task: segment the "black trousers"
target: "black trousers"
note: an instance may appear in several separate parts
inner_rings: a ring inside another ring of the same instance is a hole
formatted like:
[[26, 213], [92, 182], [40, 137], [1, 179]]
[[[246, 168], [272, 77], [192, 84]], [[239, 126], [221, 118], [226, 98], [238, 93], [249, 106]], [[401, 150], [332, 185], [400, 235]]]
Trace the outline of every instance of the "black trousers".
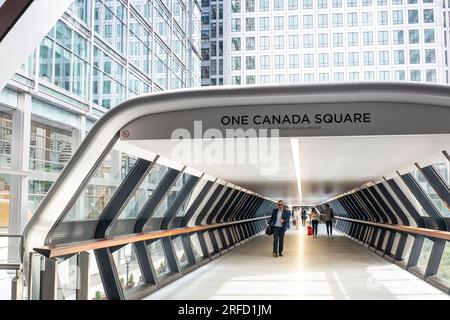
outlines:
[[273, 252], [276, 253], [281, 254], [283, 253], [284, 237], [285, 231], [283, 227], [275, 227], [274, 225], [273, 230]]
[[332, 235], [332, 221], [330, 220], [331, 221], [326, 221], [327, 236], [328, 234], [329, 236]]
[[319, 221], [317, 220], [312, 220], [313, 235], [317, 235], [318, 229], [318, 225]]

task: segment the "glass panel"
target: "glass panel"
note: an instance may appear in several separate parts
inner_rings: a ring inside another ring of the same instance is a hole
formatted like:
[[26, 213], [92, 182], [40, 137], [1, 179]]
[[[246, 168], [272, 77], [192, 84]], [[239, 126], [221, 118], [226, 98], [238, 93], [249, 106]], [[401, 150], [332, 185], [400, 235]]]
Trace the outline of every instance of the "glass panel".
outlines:
[[167, 275], [170, 271], [165, 254], [164, 249], [162, 245], [161, 240], [158, 240], [153, 242], [148, 246], [149, 248], [153, 264], [158, 278], [161, 278]]
[[386, 248], [387, 243], [390, 235], [390, 232], [386, 232], [383, 240], [382, 248], [383, 252]]
[[57, 266], [56, 270], [57, 272], [57, 300], [76, 300], [76, 291], [79, 286], [76, 279], [79, 279], [77, 272], [78, 269], [77, 264], [77, 254], [65, 260], [57, 262]]
[[0, 112], [0, 167], [9, 168], [11, 167], [11, 154], [12, 148], [11, 150], [12, 136], [12, 116], [6, 113]]
[[425, 210], [420, 204], [419, 202], [413, 194], [400, 177], [393, 178], [397, 184], [403, 192], [419, 213], [423, 216], [429, 216]]
[[437, 276], [446, 280], [450, 283], [450, 242], [447, 241], [444, 249], [437, 274]]
[[136, 255], [134, 246], [132, 244], [128, 244], [113, 253], [113, 257], [121, 285], [126, 295], [127, 291], [128, 290], [144, 283], [143, 277], [141, 276], [141, 272]]
[[88, 296], [88, 300], [106, 300], [105, 291], [101, 279], [95, 255], [93, 251], [88, 251], [89, 255], [89, 283]]
[[219, 234], [218, 230], [217, 229], [213, 231], [213, 233], [215, 237], [217, 244], [220, 250], [225, 246], [223, 245], [220, 237]]
[[407, 263], [409, 259], [409, 258], [415, 238], [413, 236], [409, 235], [408, 234], [402, 254], [402, 260], [406, 261], [404, 262]]
[[[434, 205], [441, 215], [445, 217], [450, 217], [450, 211], [426, 179], [420, 171], [417, 169], [412, 172], [415, 177], [417, 182], [422, 188]], [[444, 173], [444, 176], [446, 170], [445, 165], [438, 165], [434, 168], [441, 168], [437, 171], [440, 173]]]
[[399, 233], [396, 233], [394, 239], [393, 244], [391, 250], [391, 255], [395, 255], [397, 250], [399, 241], [401, 236], [400, 235]]
[[33, 214], [48, 191], [52, 185], [53, 181], [30, 180], [29, 180], [28, 193], [28, 206], [27, 210], [28, 218]]
[[11, 176], [9, 175], [0, 174], [0, 233], [8, 233], [10, 211], [11, 185]]
[[211, 238], [211, 234], [209, 232], [205, 232], [207, 233], [204, 233], [204, 236], [208, 251], [210, 254], [215, 252], [214, 248], [212, 244]]
[[175, 254], [177, 258], [181, 269], [183, 269], [187, 266], [189, 262], [182, 242], [181, 236], [178, 237], [171, 240], [174, 248]]
[[420, 255], [417, 264], [418, 269], [423, 273], [425, 273], [430, 255], [431, 253], [434, 242], [433, 241], [428, 239], [429, 238], [425, 238], [422, 246]]
[[196, 234], [192, 234], [190, 237], [192, 245], [193, 252], [195, 257], [198, 259], [204, 258], [203, 257], [203, 253], [201, 247], [201, 246], [197, 232]]
[[72, 132], [33, 121], [31, 123], [30, 148], [30, 170], [35, 171], [57, 173], [61, 172], [64, 167], [71, 157], [73, 149], [73, 141]]
[[155, 163], [148, 174], [139, 187], [128, 203], [124, 210], [120, 213], [119, 219], [136, 218], [139, 213], [150, 197], [156, 189], [162, 179], [167, 172], [168, 168], [162, 165]]
[[163, 217], [167, 210], [172, 205], [182, 188], [184, 184], [187, 180], [189, 178], [189, 174], [183, 173], [177, 180], [175, 184], [172, 187], [167, 196], [161, 203], [155, 212], [153, 216], [155, 218], [159, 218]]
[[204, 207], [208, 202], [216, 189], [219, 185], [220, 184], [214, 184], [204, 199], [201, 203], [191, 219], [188, 224], [188, 227], [191, 227], [195, 225], [195, 222], [198, 216]]
[[134, 164], [134, 158], [113, 148], [113, 149], [105, 158], [101, 164], [97, 169], [94, 175], [90, 180], [77, 200], [68, 213], [64, 218], [64, 221], [83, 220], [97, 220], [99, 216], [109, 202], [115, 192], [120, 184], [124, 179], [126, 175]]

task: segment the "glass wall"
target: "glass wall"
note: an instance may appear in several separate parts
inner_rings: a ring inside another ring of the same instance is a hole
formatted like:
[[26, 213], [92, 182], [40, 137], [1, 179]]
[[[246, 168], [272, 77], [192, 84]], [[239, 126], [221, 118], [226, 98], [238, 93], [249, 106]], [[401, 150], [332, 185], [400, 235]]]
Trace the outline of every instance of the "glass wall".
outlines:
[[447, 282], [450, 286], [450, 242], [448, 241], [447, 241], [444, 249], [437, 274], [437, 276], [447, 281]]
[[430, 255], [431, 253], [434, 242], [431, 240], [427, 238], [425, 238], [422, 246], [420, 255], [417, 264], [417, 268], [423, 273], [425, 273]]
[[37, 171], [55, 173], [59, 173], [70, 159], [73, 151], [73, 143], [72, 132], [54, 127], [40, 122], [32, 121], [31, 124], [30, 149], [30, 170]]
[[[187, 180], [189, 178], [189, 174], [184, 173], [179, 176], [179, 177], [176, 182], [172, 187], [167, 196], [159, 206], [156, 210], [152, 217], [155, 218], [159, 218], [163, 217], [168, 208], [170, 208], [173, 203], [181, 190], [184, 184]], [[185, 202], [183, 206], [185, 207]]]
[[126, 296], [128, 290], [145, 283], [138, 262], [134, 247], [132, 244], [128, 244], [113, 253], [113, 257], [114, 261], [117, 271], [120, 283], [124, 291]]
[[147, 247], [149, 247], [150, 253], [156, 274], [158, 278], [162, 278], [166, 276], [170, 271], [167, 260], [161, 240], [158, 240], [153, 242]]
[[[438, 210], [442, 216], [446, 217], [450, 217], [450, 211], [445, 204], [434, 190], [420, 171], [416, 169], [413, 172], [414, 177], [415, 175], [417, 181], [434, 205]], [[444, 164], [435, 165], [439, 172], [447, 176], [447, 182], [448, 180], [448, 174], [446, 171], [448, 170]]]
[[174, 248], [174, 251], [180, 267], [182, 270], [188, 266], [189, 262], [183, 245], [181, 236], [172, 239], [172, 243]]
[[0, 233], [8, 233], [9, 220], [10, 212], [11, 186], [11, 175], [0, 174]]
[[11, 156], [12, 148], [11, 150], [12, 138], [12, 116], [9, 114], [0, 111], [0, 168], [11, 168]]

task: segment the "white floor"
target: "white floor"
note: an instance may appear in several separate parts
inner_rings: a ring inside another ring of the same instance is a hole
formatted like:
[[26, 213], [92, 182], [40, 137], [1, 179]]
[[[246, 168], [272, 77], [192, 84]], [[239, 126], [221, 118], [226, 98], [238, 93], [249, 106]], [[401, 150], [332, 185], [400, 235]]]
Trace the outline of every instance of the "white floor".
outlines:
[[296, 231], [295, 228], [286, 233], [284, 257], [275, 258], [271, 256], [272, 238], [264, 235], [252, 240], [223, 256], [150, 295], [145, 299], [177, 299], [181, 300], [212, 299], [300, 299], [435, 299], [450, 299], [449, 296], [406, 271], [380, 257], [366, 248], [342, 236], [337, 235], [332, 239], [327, 239], [323, 225], [319, 226], [319, 238], [315, 239], [305, 235], [303, 230]]

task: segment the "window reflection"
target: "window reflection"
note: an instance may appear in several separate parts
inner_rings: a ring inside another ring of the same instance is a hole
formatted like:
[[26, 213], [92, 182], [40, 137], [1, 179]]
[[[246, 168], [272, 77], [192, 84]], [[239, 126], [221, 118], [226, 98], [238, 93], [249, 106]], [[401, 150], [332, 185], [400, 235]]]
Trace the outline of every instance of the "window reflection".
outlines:
[[181, 236], [178, 237], [171, 240], [174, 248], [175, 254], [179, 263], [181, 269], [184, 269], [189, 263], [185, 250], [183, 245]]
[[437, 276], [444, 279], [450, 283], [450, 242], [448, 241], [447, 241], [443, 252], [439, 267], [437, 274]]
[[134, 247], [132, 244], [128, 244], [113, 253], [113, 256], [117, 271], [120, 283], [125, 293], [130, 289], [145, 283], [138, 262]]
[[[172, 187], [167, 196], [161, 203], [155, 212], [153, 216], [155, 218], [159, 218], [163, 217], [168, 208], [170, 208], [173, 203], [177, 197], [183, 186], [189, 178], [189, 174], [183, 173], [177, 180], [175, 184]], [[186, 205], [186, 203], [183, 203], [183, 209]]]
[[409, 235], [408, 234], [402, 254], [402, 260], [406, 261], [404, 262], [407, 263], [409, 259], [409, 258], [415, 238], [413, 236]]
[[170, 271], [161, 240], [160, 239], [153, 242], [148, 246], [150, 251], [151, 256], [155, 271], [158, 278], [161, 278], [167, 275]]
[[[420, 170], [416, 169], [413, 173], [417, 181], [421, 187], [427, 195], [441, 215], [445, 217], [450, 217], [450, 211], [442, 200], [420, 171]], [[441, 164], [436, 164], [435, 167], [438, 171], [443, 178], [447, 175], [447, 182], [448, 180], [448, 164], [447, 166], [443, 163]]]
[[0, 174], [0, 233], [7, 233], [8, 231], [10, 211], [11, 185], [11, 176], [9, 175]]
[[12, 116], [6, 113], [0, 112], [0, 167], [7, 168], [11, 167], [11, 154], [12, 148], [11, 150], [12, 136]]
[[203, 258], [203, 253], [201, 247], [201, 246], [198, 235], [197, 233], [190, 236], [193, 252], [196, 259], [200, 259]]
[[417, 264], [418, 269], [423, 273], [425, 273], [430, 255], [431, 253], [434, 242], [431, 240], [427, 238], [425, 238], [422, 246], [420, 255]]
[[57, 300], [76, 300], [77, 287], [79, 289], [79, 278], [77, 264], [77, 254], [71, 257], [61, 261], [57, 262], [57, 266], [56, 270], [57, 276]]

